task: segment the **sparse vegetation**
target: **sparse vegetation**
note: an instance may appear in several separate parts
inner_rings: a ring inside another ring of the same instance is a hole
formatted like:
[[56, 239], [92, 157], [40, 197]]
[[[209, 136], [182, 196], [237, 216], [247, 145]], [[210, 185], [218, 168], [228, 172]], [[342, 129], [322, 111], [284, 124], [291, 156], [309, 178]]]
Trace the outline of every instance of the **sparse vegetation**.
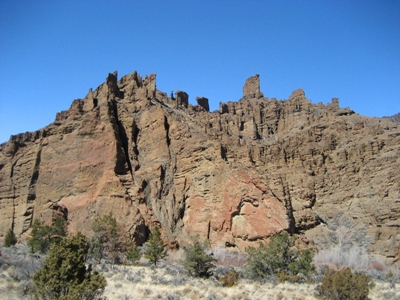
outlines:
[[[398, 269], [389, 269], [383, 261], [375, 260], [374, 270], [367, 270], [369, 277], [350, 269], [330, 270], [323, 272], [326, 267], [322, 265], [315, 274], [312, 251], [299, 251], [293, 246], [294, 238], [285, 233], [271, 238], [269, 244], [260, 244], [259, 248], [248, 247], [246, 254], [229, 251], [221, 246], [211, 250], [197, 237], [192, 239], [191, 243], [177, 251], [172, 251], [166, 260], [161, 261], [166, 255], [166, 247], [158, 227], [154, 227], [146, 244], [140, 249], [133, 243], [128, 244], [125, 236], [113, 217], [109, 215], [97, 220], [97, 242], [105, 240], [101, 253], [102, 261], [93, 268], [87, 262], [90, 247], [90, 242], [80, 234], [67, 238], [63, 238], [66, 234], [65, 223], [59, 221], [51, 226], [35, 221], [35, 233], [29, 243], [29, 247], [17, 244], [14, 248], [0, 248], [0, 297], [6, 294], [8, 299], [102, 299], [103, 290], [107, 299], [130, 299], [133, 292], [136, 299], [155, 299], [166, 295], [168, 299], [200, 298], [205, 299], [222, 299], [229, 298], [242, 299], [257, 298], [280, 299], [309, 299], [314, 296], [323, 299], [369, 299], [400, 299]], [[338, 249], [352, 250], [346, 234], [350, 235], [350, 242], [356, 239], [343, 227], [333, 227], [330, 237], [341, 245]], [[42, 249], [42, 243], [47, 247], [52, 246], [45, 260], [42, 254], [26, 254], [33, 246], [38, 245], [37, 249]], [[113, 265], [120, 258], [124, 258], [127, 263], [135, 264], [135, 268], [125, 265]], [[144, 267], [145, 261], [140, 261], [142, 251], [146, 258], [156, 268]], [[372, 277], [380, 288], [371, 290], [373, 284]], [[348, 224], [342, 221], [342, 226]]]
[[15, 245], [17, 243], [17, 239], [12, 229], [10, 228], [7, 233], [5, 237], [4, 244], [5, 247], [9, 247]]
[[[185, 251], [181, 250], [172, 252], [172, 256], [158, 263], [156, 269], [146, 266], [146, 262], [142, 260], [134, 267], [123, 265], [112, 266], [110, 262], [104, 261], [92, 268], [102, 273], [107, 281], [103, 296], [108, 299], [155, 299], [159, 298], [184, 299], [294, 299], [315, 299], [315, 283], [302, 284], [289, 282], [280, 283], [273, 279], [260, 282], [249, 279], [243, 277], [244, 268], [235, 266], [235, 272], [239, 274], [238, 283], [228, 288], [219, 280], [232, 271], [231, 261], [234, 257], [231, 252], [227, 252], [229, 258], [225, 264], [219, 264], [214, 268], [211, 276], [207, 279], [188, 276], [180, 262]], [[31, 276], [40, 268], [45, 257], [39, 253], [33, 254], [29, 253], [29, 249], [26, 245], [18, 244], [11, 248], [5, 248], [1, 243], [0, 248], [0, 298], [11, 300], [25, 300], [32, 299], [28, 293], [32, 283]], [[373, 299], [400, 299], [399, 274], [398, 269], [392, 268], [392, 272], [386, 271], [375, 271], [372, 275], [376, 284], [376, 288], [370, 290], [369, 297]], [[312, 278], [322, 282], [323, 275], [320, 269]], [[222, 247], [218, 248], [220, 257], [224, 256]], [[215, 249], [212, 249], [215, 258]]]
[[368, 296], [370, 290], [373, 286], [373, 282], [368, 276], [355, 272], [353, 273], [350, 268], [346, 268], [341, 270], [337, 271], [328, 270], [326, 271], [321, 284], [317, 286], [316, 291], [316, 296], [321, 299], [332, 300], [340, 300], [344, 299], [353, 300], [364, 300], [369, 299]]

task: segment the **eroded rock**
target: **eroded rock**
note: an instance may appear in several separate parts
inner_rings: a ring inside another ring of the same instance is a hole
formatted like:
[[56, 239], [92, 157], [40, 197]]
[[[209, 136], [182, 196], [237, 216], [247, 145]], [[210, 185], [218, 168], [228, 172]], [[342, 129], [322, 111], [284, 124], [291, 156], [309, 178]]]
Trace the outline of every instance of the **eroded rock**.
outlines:
[[263, 97], [259, 89], [259, 76], [249, 77], [243, 89], [243, 98], [237, 102], [220, 103], [220, 112], [209, 113], [207, 98], [198, 98], [198, 106], [188, 105], [188, 93], [177, 91], [175, 97], [168, 98], [166, 94], [157, 90], [155, 73], [143, 79], [135, 72], [118, 80], [116, 73], [109, 74], [105, 83], [93, 90], [83, 99], [74, 100], [69, 110], [57, 114], [55, 122], [39, 131], [12, 136], [8, 143], [0, 145], [0, 234], [3, 238], [9, 228], [13, 227], [16, 234], [24, 239], [35, 217], [50, 222], [55, 215], [67, 215], [70, 231], [81, 231], [91, 236], [91, 224], [96, 217], [110, 213], [114, 214], [125, 229], [140, 244], [146, 240], [149, 228], [153, 223], [161, 224], [163, 235], [173, 245], [196, 233], [208, 239], [213, 246], [221, 244], [241, 250], [284, 230], [291, 232], [306, 232], [333, 219], [338, 211], [347, 211], [359, 226], [367, 226], [373, 239], [369, 250], [395, 260], [399, 243], [400, 197], [400, 127], [389, 119], [369, 118], [355, 114], [349, 109], [341, 109], [337, 98], [327, 105], [310, 103], [302, 89], [295, 90], [286, 102]]

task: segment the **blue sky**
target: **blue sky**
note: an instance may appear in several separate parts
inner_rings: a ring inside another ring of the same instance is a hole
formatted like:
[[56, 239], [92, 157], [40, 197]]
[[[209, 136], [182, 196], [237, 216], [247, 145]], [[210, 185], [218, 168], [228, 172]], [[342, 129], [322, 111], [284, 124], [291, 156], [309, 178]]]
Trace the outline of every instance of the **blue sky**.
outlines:
[[247, 77], [260, 73], [261, 90], [267, 98], [287, 99], [293, 90], [301, 87], [312, 102], [330, 102], [333, 97], [338, 97], [342, 107], [349, 107], [363, 115], [380, 117], [400, 112], [400, 0], [329, 1], [313, 0], [283, 1], [254, 0], [172, 1], [161, 0], [141, 1], [53, 1], [0, 1], [0, 143], [8, 140], [11, 134], [37, 130], [53, 122], [57, 112], [68, 109], [74, 99], [84, 97], [90, 88], [95, 88], [104, 81], [108, 73], [118, 70], [120, 76], [136, 71], [143, 76], [155, 72], [157, 76], [157, 88], [168, 93], [181, 89], [189, 93], [189, 102], [194, 103], [197, 95], [209, 98], [211, 110], [219, 109], [219, 102], [238, 101], [242, 95], [242, 87]]

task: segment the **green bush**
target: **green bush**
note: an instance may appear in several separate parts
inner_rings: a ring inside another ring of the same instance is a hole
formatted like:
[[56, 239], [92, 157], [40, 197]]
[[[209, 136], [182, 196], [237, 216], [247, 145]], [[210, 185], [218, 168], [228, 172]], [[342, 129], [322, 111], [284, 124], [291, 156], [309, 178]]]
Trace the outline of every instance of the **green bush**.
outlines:
[[10, 228], [7, 233], [4, 241], [4, 245], [5, 247], [9, 247], [16, 244], [17, 243], [17, 239], [12, 229]]
[[211, 254], [206, 254], [206, 247], [205, 243], [201, 243], [198, 237], [192, 239], [192, 244], [190, 244], [184, 248], [185, 254], [185, 258], [183, 262], [183, 266], [190, 275], [196, 277], [201, 277], [206, 278], [211, 275], [211, 270], [214, 266], [213, 262], [214, 260]]
[[93, 273], [90, 266], [86, 267], [86, 259], [89, 249], [89, 244], [85, 236], [79, 233], [74, 236], [63, 240], [59, 244], [55, 244], [51, 249], [40, 270], [34, 274], [32, 292], [34, 299], [65, 300], [71, 300], [80, 299], [84, 300], [95, 299], [101, 299], [106, 283], [104, 276], [95, 271]]
[[330, 270], [326, 271], [322, 280], [322, 283], [316, 287], [316, 295], [319, 299], [336, 300], [340, 300], [344, 299], [349, 300], [362, 300], [369, 299], [368, 297], [369, 291], [374, 285], [371, 279], [367, 276], [356, 272], [353, 274], [350, 268], [346, 268], [338, 271], [334, 271]]
[[248, 277], [255, 279], [262, 279], [268, 276], [279, 275], [280, 280], [285, 280], [294, 275], [302, 274], [307, 277], [316, 270], [312, 263], [313, 257], [310, 251], [299, 252], [292, 249], [293, 241], [291, 237], [285, 232], [282, 234], [271, 237], [270, 241], [268, 245], [261, 243], [260, 244], [259, 248], [249, 247], [245, 250], [249, 255], [246, 267]]
[[152, 263], [156, 266], [157, 262], [166, 257], [166, 245], [163, 240], [162, 241], [161, 234], [159, 228], [155, 226], [152, 231], [146, 246], [147, 246], [145, 252], [145, 257]]

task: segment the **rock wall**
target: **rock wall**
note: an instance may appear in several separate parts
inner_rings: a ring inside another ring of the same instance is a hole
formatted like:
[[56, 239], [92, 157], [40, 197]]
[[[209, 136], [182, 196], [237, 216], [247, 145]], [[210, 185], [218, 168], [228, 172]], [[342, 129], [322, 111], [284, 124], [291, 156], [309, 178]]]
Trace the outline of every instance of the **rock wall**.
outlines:
[[139, 244], [144, 242], [152, 225], [160, 223], [165, 238], [173, 247], [195, 232], [207, 238], [213, 246], [220, 244], [243, 251], [246, 247], [284, 230], [305, 233], [333, 219], [338, 211], [345, 211], [360, 225], [366, 226], [373, 241], [369, 250], [395, 260], [400, 238], [400, 174], [400, 126], [389, 119], [369, 118], [358, 115], [348, 108], [340, 108], [337, 97], [328, 105], [310, 103], [302, 89], [295, 90], [287, 101], [264, 98], [259, 90], [259, 77], [255, 76], [246, 81], [243, 98], [236, 102], [220, 103], [220, 111], [210, 113], [207, 108], [209, 101], [201, 97], [198, 106], [188, 105], [188, 94], [178, 90], [175, 99], [156, 89], [156, 75], [152, 74], [144, 79], [135, 72], [118, 79], [115, 71], [95, 90], [90, 90], [84, 99], [74, 100], [69, 110], [57, 114], [55, 122], [39, 131], [12, 136], [8, 142], [0, 146], [0, 234], [3, 238], [10, 226], [21, 239], [25, 238], [34, 219], [39, 218], [49, 223], [59, 213], [67, 217], [70, 231], [80, 230], [90, 236], [93, 218], [112, 212]]

